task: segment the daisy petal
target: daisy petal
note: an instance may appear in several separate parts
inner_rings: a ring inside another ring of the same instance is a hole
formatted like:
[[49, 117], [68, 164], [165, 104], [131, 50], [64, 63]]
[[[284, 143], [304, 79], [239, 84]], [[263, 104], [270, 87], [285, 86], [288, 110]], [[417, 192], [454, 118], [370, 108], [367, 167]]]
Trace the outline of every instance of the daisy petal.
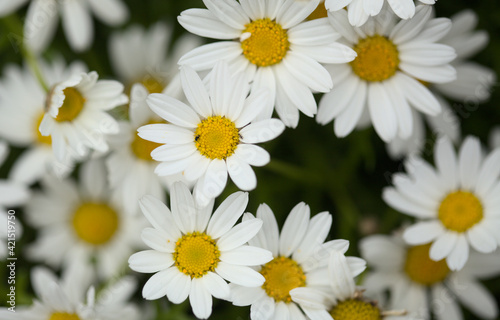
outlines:
[[167, 253], [160, 252], [153, 250], [147, 250], [133, 254], [128, 260], [129, 265], [131, 269], [137, 272], [146, 273], [152, 273], [160, 271], [168, 268], [173, 265], [174, 261], [172, 255]]
[[445, 230], [441, 223], [437, 221], [426, 221], [422, 222], [419, 222], [405, 230], [403, 237], [406, 242], [411, 245], [416, 245], [429, 243], [445, 232]]
[[218, 265], [215, 271], [218, 274], [226, 280], [232, 283], [243, 286], [248, 287], [260, 287], [264, 283], [265, 279], [260, 273], [247, 266], [238, 266], [229, 264], [225, 262], [221, 261]]
[[479, 225], [475, 225], [469, 229], [466, 233], [467, 240], [473, 248], [479, 252], [484, 253], [490, 253], [497, 249], [497, 242], [494, 236], [493, 236], [484, 228]]
[[203, 37], [226, 40], [239, 38], [241, 30], [231, 27], [217, 18], [210, 10], [194, 8], [183, 11], [178, 18], [178, 23], [188, 31], [192, 33]]
[[192, 128], [196, 128], [198, 124], [201, 121], [197, 114], [188, 106], [180, 101], [176, 99], [163, 94], [158, 94], [154, 93], [147, 97], [147, 102], [151, 110], [167, 121], [182, 127]]
[[232, 250], [221, 252], [220, 260], [227, 263], [234, 265], [253, 266], [257, 266], [265, 264], [273, 259], [271, 252], [265, 249], [260, 248], [251, 246], [241, 246], [237, 248]]
[[456, 244], [453, 250], [449, 255], [446, 260], [448, 265], [451, 270], [456, 271], [461, 270], [464, 266], [468, 259], [469, 255], [469, 246], [465, 237], [466, 236], [459, 236]]
[[195, 111], [200, 115], [205, 118], [207, 118], [213, 114], [211, 107], [210, 109], [211, 104], [209, 95], [202, 81], [199, 76], [191, 67], [185, 65], [180, 68], [180, 77], [183, 89], [186, 97]]
[[235, 154], [234, 155], [226, 159], [228, 173], [233, 181], [239, 189], [247, 191], [254, 190], [257, 184], [257, 179], [255, 174], [253, 170], [249, 164], [245, 161], [244, 161]]
[[285, 257], [289, 257], [301, 243], [303, 238], [306, 233], [309, 224], [310, 212], [310, 207], [303, 202], [301, 202], [292, 209], [285, 222], [282, 229], [281, 236], [279, 240], [279, 251], [280, 255]]
[[253, 219], [244, 221], [233, 227], [230, 231], [225, 234], [217, 241], [217, 245], [221, 251], [232, 250], [244, 244], [254, 237], [262, 228], [262, 220], [254, 218]]
[[182, 56], [178, 62], [179, 65], [188, 65], [197, 71], [210, 69], [220, 60], [231, 61], [241, 55], [243, 51], [240, 44], [234, 41], [221, 41], [204, 45], [203, 45], [192, 50]]
[[384, 86], [377, 82], [373, 82], [368, 87], [368, 106], [374, 127], [380, 137], [386, 142], [393, 140], [396, 136], [398, 127], [397, 124], [397, 116], [388, 94]]
[[244, 192], [236, 192], [227, 197], [220, 205], [213, 214], [207, 228], [207, 232], [212, 238], [216, 239], [227, 233], [234, 225], [243, 213], [248, 203], [248, 193]]
[[250, 23], [248, 16], [245, 13], [238, 2], [233, 1], [229, 0], [203, 0], [204, 3], [209, 10], [221, 21], [225, 23], [229, 26], [236, 29], [243, 30], [246, 24]]
[[205, 287], [209, 292], [213, 296], [219, 299], [229, 300], [230, 295], [230, 290], [229, 286], [220, 276], [213, 272], [210, 271], [201, 278]]
[[460, 236], [455, 232], [446, 232], [437, 238], [431, 246], [429, 253], [431, 259], [435, 261], [439, 261], [448, 256], [456, 246], [458, 240], [464, 237]]
[[202, 278], [193, 278], [191, 282], [191, 289], [189, 295], [189, 300], [194, 314], [197, 318], [202, 319], [206, 319], [210, 316], [212, 309], [212, 297], [205, 285]]
[[462, 188], [471, 190], [475, 186], [481, 165], [482, 160], [481, 151], [481, 146], [479, 141], [476, 137], [468, 136], [463, 142], [459, 152], [458, 159], [460, 178], [460, 183]]
[[282, 121], [275, 119], [267, 119], [252, 123], [240, 130], [240, 134], [243, 142], [248, 143], [260, 143], [269, 141], [277, 137], [284, 131], [285, 127]]

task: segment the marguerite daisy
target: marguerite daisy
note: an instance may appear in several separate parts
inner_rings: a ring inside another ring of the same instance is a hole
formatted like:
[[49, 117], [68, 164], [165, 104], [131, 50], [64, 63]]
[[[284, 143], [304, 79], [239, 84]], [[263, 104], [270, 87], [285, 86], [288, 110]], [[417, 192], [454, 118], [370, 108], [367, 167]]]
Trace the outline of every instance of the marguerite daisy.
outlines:
[[486, 255], [471, 251], [471, 258], [462, 270], [454, 273], [449, 269], [445, 260], [434, 261], [429, 258], [430, 244], [411, 246], [405, 245], [400, 236], [374, 235], [361, 240], [360, 247], [361, 255], [372, 269], [366, 275], [362, 284], [369, 293], [381, 293], [388, 290], [390, 294], [388, 303], [390, 308], [408, 310], [408, 316], [400, 319], [430, 319], [431, 312], [437, 320], [459, 320], [464, 318], [457, 302], [459, 302], [481, 319], [495, 319], [498, 315], [498, 307], [494, 298], [478, 280], [494, 277], [500, 274], [500, 253]]
[[208, 9], [190, 9], [182, 12], [178, 19], [180, 24], [189, 31], [200, 36], [231, 41], [217, 42], [202, 46], [184, 55], [178, 62], [182, 65], [189, 65], [198, 71], [211, 69], [219, 59], [228, 61], [232, 69], [245, 72], [247, 79], [252, 82], [252, 92], [264, 87], [270, 90], [271, 98], [265, 109], [261, 111], [261, 118], [269, 118], [273, 111], [274, 105], [281, 120], [289, 127], [296, 127], [299, 120], [299, 110], [311, 118], [317, 113], [317, 106], [312, 92], [327, 92], [333, 87], [332, 79], [321, 63], [345, 63], [353, 60], [356, 55], [354, 51], [346, 46], [335, 41], [340, 37], [331, 27], [325, 19], [303, 22], [317, 6], [320, 0], [303, 1], [289, 0], [239, 0], [221, 1], [203, 0]]
[[231, 74], [226, 62], [219, 62], [211, 73], [209, 93], [200, 78], [193, 69], [187, 66], [181, 67], [181, 81], [189, 106], [176, 99], [163, 94], [151, 94], [146, 100], [153, 111], [170, 124], [152, 124], [138, 128], [138, 134], [142, 138], [162, 145], [151, 152], [152, 158], [161, 162], [156, 169], [157, 175], [164, 176], [182, 172], [188, 181], [196, 181], [194, 192], [198, 203], [206, 204], [222, 192], [226, 184], [228, 175], [241, 190], [250, 190], [256, 187], [256, 177], [250, 165], [263, 166], [271, 160], [266, 150], [253, 144], [269, 141], [281, 134], [285, 127], [279, 119], [266, 119], [255, 122], [255, 119], [267, 103], [269, 98], [268, 91], [264, 89], [252, 92], [248, 97], [249, 85], [244, 73]]
[[128, 256], [135, 250], [142, 247], [139, 234], [146, 222], [140, 214], [133, 215], [125, 214], [120, 202], [111, 196], [111, 191], [107, 184], [107, 174], [102, 160], [92, 160], [87, 162], [82, 166], [79, 174], [81, 185], [77, 186], [71, 179], [60, 180], [54, 177], [48, 177], [42, 181], [42, 191], [34, 195], [26, 208], [27, 220], [30, 224], [38, 229], [38, 239], [26, 249], [27, 257], [33, 260], [42, 261], [57, 269], [72, 263], [86, 264], [95, 263], [95, 268], [97, 275], [100, 279], [107, 279], [117, 274], [126, 264]]
[[263, 220], [252, 218], [235, 226], [236, 221], [240, 218], [248, 202], [248, 194], [241, 192], [234, 193], [224, 200], [211, 216], [213, 203], [200, 209], [186, 186], [180, 182], [173, 184], [171, 192], [171, 211], [161, 201], [151, 196], [146, 196], [140, 200], [141, 209], [154, 228], [145, 228], [142, 234], [143, 241], [152, 249], [136, 253], [129, 258], [130, 269], [145, 273], [155, 273], [146, 283], [142, 292], [145, 299], [152, 300], [166, 296], [173, 303], [179, 304], [189, 297], [190, 304], [196, 317], [205, 319], [209, 317], [212, 311], [212, 296], [221, 299], [229, 299], [230, 290], [227, 281], [246, 287], [257, 287], [263, 285], [264, 277], [250, 267], [265, 263], [272, 259], [271, 253], [261, 248], [245, 245], [262, 227]]
[[[349, 23], [354, 26], [359, 27], [365, 24], [369, 17], [378, 15], [381, 11], [385, 4], [385, 0], [374, 0], [370, 1], [356, 0], [325, 0], [325, 7], [331, 11], [337, 11], [346, 7], [347, 7], [348, 17]], [[416, 10], [414, 0], [386, 0], [395, 14], [402, 19], [411, 19], [415, 14]], [[434, 4], [436, 0], [418, 0], [425, 4]]]
[[464, 141], [457, 156], [449, 139], [444, 137], [437, 141], [434, 152], [434, 160], [437, 170], [418, 157], [411, 158], [406, 164], [408, 174], [395, 174], [393, 178], [394, 187], [384, 189], [383, 198], [393, 208], [422, 220], [405, 230], [404, 240], [413, 245], [422, 245], [432, 242], [430, 249], [430, 258], [437, 261], [445, 258], [450, 270], [461, 270], [468, 259], [469, 245], [481, 253], [492, 253], [500, 243], [499, 231], [500, 222], [497, 218], [500, 212], [500, 147], [483, 157], [479, 140], [469, 136]]
[[83, 159], [91, 149], [103, 152], [108, 151], [108, 145], [105, 139], [106, 135], [118, 133], [118, 125], [115, 119], [110, 115], [106, 111], [128, 102], [128, 98], [123, 92], [123, 85], [117, 81], [109, 80], [99, 80], [96, 72], [74, 74], [68, 79], [54, 85], [48, 94], [45, 107], [45, 114], [42, 119], [39, 128], [42, 136], [51, 136], [53, 150], [57, 159], [64, 162], [69, 158]]
[[[5, 75], [0, 84], [0, 111], [2, 115], [0, 119], [0, 136], [13, 145], [28, 148], [15, 162], [10, 173], [10, 177], [15, 180], [30, 184], [38, 180], [49, 170], [60, 176], [67, 174], [72, 171], [74, 159], [67, 157], [63, 163], [55, 158], [52, 148], [52, 141], [50, 136], [42, 136], [39, 130], [40, 124], [45, 113], [44, 108], [47, 95], [28, 68], [20, 68], [16, 66], [8, 66], [5, 70]], [[48, 85], [53, 85], [74, 75], [85, 71], [86, 67], [80, 63], [76, 62], [68, 66], [60, 58], [50, 63], [39, 62]]]
[[341, 33], [346, 41], [359, 54], [350, 64], [327, 65], [335, 85], [333, 90], [322, 97], [316, 119], [320, 124], [326, 124], [335, 118], [334, 131], [337, 136], [343, 137], [349, 134], [360, 120], [362, 114], [368, 109], [375, 130], [385, 143], [399, 136], [405, 138], [410, 136], [413, 130], [412, 107], [425, 114], [436, 115], [442, 110], [435, 96], [418, 80], [434, 83], [448, 82], [455, 79], [455, 69], [448, 64], [456, 57], [453, 47], [437, 43], [449, 29], [451, 22], [446, 18], [432, 19], [432, 6], [418, 6], [413, 19], [397, 22], [393, 14], [389, 13], [372, 18], [362, 28], [352, 27], [347, 20], [347, 12], [343, 10], [330, 13], [329, 20], [337, 31]]
[[[246, 288], [236, 284], [231, 284], [231, 300], [234, 305], [241, 306], [251, 305], [250, 314], [252, 320], [271, 319], [290, 319], [305, 320], [307, 315], [311, 317], [319, 313], [322, 306], [321, 302], [324, 297], [318, 290], [325, 286], [325, 277], [328, 273], [328, 263], [330, 252], [337, 250], [343, 255], [347, 250], [350, 242], [343, 240], [334, 240], [323, 243], [331, 229], [332, 217], [328, 212], [319, 213], [310, 219], [310, 207], [303, 202], [296, 205], [292, 210], [286, 220], [280, 235], [275, 217], [270, 208], [264, 204], [257, 209], [257, 217], [265, 221], [262, 230], [248, 243], [271, 251], [274, 259], [258, 269], [265, 279], [263, 286], [251, 288]], [[358, 258], [349, 258], [348, 262], [353, 274], [357, 275], [365, 269], [364, 261]], [[254, 218], [249, 213], [248, 218]], [[295, 294], [292, 293], [300, 288]]]
[[[68, 41], [72, 49], [76, 51], [83, 51], [88, 49], [92, 43], [93, 39], [93, 25], [91, 15], [91, 11], [102, 21], [107, 24], [115, 26], [124, 22], [128, 17], [128, 10], [122, 0], [74, 0], [68, 1], [46, 0], [35, 0], [30, 1], [24, 26], [24, 39], [30, 48], [39, 53], [46, 49], [56, 32], [59, 14], [61, 15], [63, 27]], [[0, 2], [0, 16], [10, 14], [29, 0], [7, 0]]]

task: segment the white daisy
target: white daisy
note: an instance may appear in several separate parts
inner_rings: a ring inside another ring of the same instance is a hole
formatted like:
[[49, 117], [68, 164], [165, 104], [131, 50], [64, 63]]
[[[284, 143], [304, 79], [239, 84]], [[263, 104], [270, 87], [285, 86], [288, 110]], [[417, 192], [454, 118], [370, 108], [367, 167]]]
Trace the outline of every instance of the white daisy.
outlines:
[[45, 113], [39, 127], [42, 136], [51, 136], [53, 150], [57, 160], [64, 162], [69, 158], [80, 160], [88, 154], [90, 149], [105, 153], [108, 149], [108, 145], [105, 139], [106, 135], [118, 133], [118, 124], [114, 118], [106, 112], [111, 109], [128, 102], [128, 98], [123, 92], [123, 85], [117, 81], [109, 80], [98, 80], [98, 74], [94, 72], [75, 74], [69, 78], [54, 85], [48, 95], [45, 107]]
[[[288, 215], [280, 235], [277, 222], [273, 213], [267, 205], [263, 204], [257, 209], [257, 217], [263, 220], [264, 224], [262, 229], [255, 238], [248, 242], [252, 245], [263, 248], [271, 251], [274, 259], [259, 268], [259, 272], [264, 276], [266, 281], [261, 287], [247, 288], [231, 283], [231, 300], [234, 305], [241, 306], [251, 305], [250, 312], [251, 319], [255, 320], [266, 319], [306, 319], [306, 315], [310, 316], [317, 315], [324, 297], [317, 291], [326, 285], [325, 277], [328, 273], [328, 262], [331, 251], [337, 250], [343, 254], [348, 250], [349, 242], [345, 240], [334, 240], [324, 243], [329, 232], [333, 217], [327, 212], [321, 212], [310, 219], [310, 207], [303, 202], [296, 205]], [[364, 262], [359, 259], [353, 259], [348, 262], [350, 267], [356, 275], [363, 271], [365, 267]], [[297, 288], [302, 288], [295, 295], [291, 293]], [[254, 218], [249, 213], [246, 218]]]
[[419, 245], [431, 242], [430, 258], [437, 261], [445, 258], [450, 270], [460, 270], [468, 259], [469, 245], [481, 253], [492, 253], [500, 243], [499, 233], [500, 223], [499, 217], [500, 208], [500, 147], [483, 157], [479, 140], [473, 137], [466, 137], [457, 156], [448, 137], [443, 137], [436, 143], [434, 154], [435, 169], [418, 157], [411, 158], [406, 164], [408, 174], [394, 174], [393, 179], [394, 187], [384, 188], [383, 198], [393, 208], [422, 220], [407, 229], [404, 234], [404, 238], [409, 244]]
[[[0, 179], [0, 255], [0, 259], [3, 260], [7, 257], [8, 248], [7, 243], [8, 238], [12, 240], [19, 241], [22, 230], [22, 226], [19, 220], [19, 216], [11, 212], [12, 207], [24, 204], [29, 197], [29, 189], [22, 183], [10, 180]], [[0, 140], [0, 168], [7, 155], [8, 151], [8, 147], [6, 143]], [[15, 250], [13, 254], [17, 254]]]
[[111, 197], [111, 193], [106, 183], [106, 174], [104, 163], [100, 160], [93, 160], [84, 164], [79, 174], [81, 185], [77, 186], [71, 179], [61, 180], [54, 177], [48, 177], [42, 181], [43, 191], [33, 196], [26, 209], [27, 220], [30, 224], [38, 229], [38, 239], [25, 250], [28, 258], [38, 261], [43, 261], [54, 268], [58, 268], [72, 263], [89, 264], [94, 259], [97, 278], [106, 279], [117, 274], [125, 265], [128, 257], [134, 250], [142, 247], [139, 234], [146, 222], [141, 215], [130, 216], [126, 214], [118, 201]]
[[299, 110], [311, 118], [317, 113], [317, 106], [312, 92], [328, 92], [332, 87], [332, 79], [321, 63], [345, 63], [353, 60], [356, 55], [354, 51], [346, 46], [335, 41], [340, 37], [331, 27], [325, 19], [303, 22], [317, 6], [320, 0], [303, 1], [289, 0], [233, 0], [225, 1], [203, 0], [208, 9], [190, 9], [182, 12], [178, 19], [180, 24], [189, 31], [200, 36], [230, 41], [216, 42], [202, 46], [184, 55], [178, 62], [182, 65], [189, 65], [198, 71], [211, 69], [219, 59], [228, 61], [232, 69], [245, 72], [246, 76], [252, 82], [252, 91], [267, 87], [271, 93], [271, 101], [261, 113], [261, 118], [269, 118], [273, 111], [274, 105], [281, 120], [289, 127], [296, 127], [299, 119]]
[[328, 65], [328, 70], [332, 75], [335, 85], [333, 90], [322, 97], [316, 119], [320, 124], [326, 124], [335, 118], [334, 131], [337, 136], [343, 137], [349, 134], [360, 120], [361, 116], [368, 110], [374, 127], [379, 136], [387, 143], [398, 136], [404, 138], [409, 137], [413, 130], [412, 108], [429, 115], [437, 115], [441, 110], [438, 100], [419, 80], [434, 83], [448, 82], [455, 79], [455, 69], [448, 64], [457, 56], [452, 47], [437, 42], [443, 37], [449, 29], [451, 22], [446, 18], [432, 19], [432, 6], [418, 6], [415, 15], [412, 19], [398, 22], [396, 17], [389, 12], [371, 19], [360, 28], [350, 26], [347, 20], [347, 12], [343, 10], [329, 14], [329, 20], [337, 31], [343, 35], [343, 40], [355, 49], [358, 55], [356, 59], [349, 64]]
[[170, 124], [151, 124], [137, 129], [141, 138], [157, 143], [164, 144], [151, 152], [152, 158], [161, 162], [155, 170], [158, 175], [164, 176], [182, 172], [188, 181], [197, 181], [194, 190], [197, 202], [203, 205], [219, 195], [225, 187], [228, 175], [241, 190], [252, 190], [256, 185], [256, 176], [250, 165], [262, 166], [270, 162], [270, 156], [264, 149], [253, 144], [269, 141], [281, 134], [285, 127], [279, 119], [269, 119], [254, 121], [269, 99], [268, 91], [264, 89], [252, 92], [248, 98], [249, 85], [243, 73], [231, 74], [225, 62], [219, 62], [211, 73], [209, 93], [194, 70], [187, 66], [181, 67], [181, 83], [190, 106], [164, 94], [151, 94], [146, 100], [153, 111]]
[[498, 315], [498, 307], [494, 298], [479, 280], [500, 275], [500, 252], [487, 255], [471, 252], [471, 258], [462, 270], [455, 272], [451, 271], [444, 260], [436, 261], [429, 259], [429, 251], [430, 245], [406, 246], [400, 237], [396, 236], [374, 235], [361, 240], [360, 245], [361, 255], [372, 269], [364, 278], [363, 285], [370, 292], [379, 293], [388, 290], [390, 294], [389, 307], [396, 309], [404, 309], [408, 310], [408, 316], [400, 319], [430, 319], [431, 312], [437, 320], [459, 320], [464, 318], [457, 302], [459, 302], [481, 319], [495, 319]]
[[[328, 11], [336, 11], [347, 8], [349, 22], [351, 25], [359, 27], [366, 23], [369, 17], [378, 15], [381, 11], [385, 3], [385, 0], [373, 0], [369, 1], [357, 0], [325, 0], [325, 5]], [[387, 2], [390, 6], [393, 12], [402, 19], [409, 19], [413, 17], [416, 11], [414, 0], [387, 0]], [[435, 3], [435, 0], [418, 0], [423, 3], [431, 5]]]
[[[128, 10], [122, 0], [73, 0], [69, 1], [47, 0], [32, 0], [28, 8], [24, 26], [24, 40], [31, 49], [39, 54], [47, 48], [55, 34], [57, 28], [58, 16], [61, 15], [64, 31], [67, 39], [72, 49], [76, 51], [83, 51], [88, 49], [93, 41], [93, 25], [91, 14], [92, 13], [103, 22], [109, 25], [114, 26], [121, 24], [127, 20], [129, 15]], [[0, 2], [0, 16], [9, 14], [29, 1], [27, 0], [4, 0]]]
[[[423, 117], [417, 112], [413, 111], [414, 127], [412, 135], [405, 140], [398, 137], [387, 145], [389, 153], [393, 158], [399, 158], [411, 154], [419, 154], [425, 145], [425, 130], [423, 119], [425, 119], [432, 131], [440, 135], [446, 135], [456, 144], [460, 139], [460, 124], [459, 117], [464, 118], [482, 102], [490, 98], [492, 87], [496, 80], [496, 76], [493, 70], [468, 60], [473, 55], [483, 49], [488, 43], [488, 35], [486, 31], [475, 31], [474, 29], [477, 24], [477, 16], [472, 10], [465, 10], [451, 17], [452, 25], [449, 32], [439, 41], [456, 49], [457, 57], [451, 64], [457, 70], [457, 80], [447, 83], [435, 83], [430, 88], [436, 96], [442, 108], [442, 112], [436, 116], [424, 115]], [[458, 111], [456, 115], [450, 105], [441, 95], [459, 102], [454, 108]]]
[[112, 151], [106, 162], [108, 168], [111, 187], [117, 192], [126, 209], [138, 210], [138, 199], [147, 193], [166, 201], [164, 189], [176, 181], [185, 181], [181, 173], [164, 177], [160, 177], [153, 172], [157, 164], [151, 157], [150, 152], [160, 145], [143, 139], [137, 136], [137, 129], [143, 125], [164, 122], [146, 105], [146, 96], [151, 93], [163, 93], [180, 100], [184, 98], [180, 80], [177, 63], [179, 56], [199, 44], [190, 36], [179, 39], [168, 58], [166, 53], [170, 39], [170, 29], [163, 24], [157, 23], [147, 31], [138, 26], [134, 26], [121, 33], [115, 33], [112, 37], [110, 43], [110, 60], [121, 81], [129, 88], [130, 103], [128, 111], [129, 121], [123, 121], [119, 122], [120, 132], [116, 135], [110, 136], [108, 140]]
[[145, 273], [155, 273], [146, 283], [142, 292], [145, 299], [152, 300], [166, 296], [173, 303], [182, 303], [188, 296], [195, 316], [199, 318], [208, 318], [212, 310], [212, 296], [221, 299], [229, 299], [230, 290], [227, 281], [247, 287], [257, 287], [263, 285], [264, 277], [250, 267], [266, 263], [272, 259], [271, 252], [260, 248], [245, 245], [262, 228], [263, 220], [251, 218], [235, 226], [236, 221], [242, 216], [248, 202], [248, 194], [241, 192], [234, 193], [224, 200], [211, 216], [213, 203], [203, 208], [198, 207], [187, 187], [180, 181], [173, 185], [171, 192], [171, 210], [160, 201], [152, 196], [146, 196], [140, 200], [141, 209], [153, 227], [144, 229], [142, 236], [143, 241], [152, 249], [136, 253], [129, 258], [130, 269]]
[[[6, 67], [4, 79], [0, 82], [0, 111], [2, 115], [0, 119], [0, 136], [14, 146], [28, 148], [15, 162], [10, 173], [10, 177], [15, 180], [30, 184], [38, 180], [49, 170], [61, 176], [71, 172], [73, 168], [73, 160], [69, 157], [65, 159], [65, 163], [57, 161], [52, 150], [52, 144], [51, 137], [42, 136], [38, 128], [44, 115], [44, 106], [47, 95], [28, 68], [21, 68], [12, 65]], [[74, 75], [85, 71], [85, 66], [77, 62], [66, 67], [64, 61], [57, 59], [49, 64], [41, 62], [41, 68], [48, 84], [53, 85]]]

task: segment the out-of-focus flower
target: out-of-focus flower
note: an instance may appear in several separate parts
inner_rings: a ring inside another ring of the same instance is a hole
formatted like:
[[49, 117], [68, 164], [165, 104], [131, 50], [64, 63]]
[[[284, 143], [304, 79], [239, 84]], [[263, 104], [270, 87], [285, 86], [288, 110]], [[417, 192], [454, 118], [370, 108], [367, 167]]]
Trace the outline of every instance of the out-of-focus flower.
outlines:
[[166, 296], [173, 303], [179, 304], [189, 297], [190, 304], [196, 317], [206, 319], [212, 314], [212, 296], [221, 299], [229, 299], [230, 291], [227, 281], [246, 287], [259, 287], [264, 283], [264, 277], [250, 267], [266, 263], [272, 259], [271, 253], [266, 250], [245, 244], [262, 228], [262, 220], [253, 218], [234, 226], [243, 213], [248, 202], [248, 194], [241, 192], [234, 193], [224, 200], [212, 215], [213, 202], [204, 208], [198, 207], [188, 189], [183, 183], [178, 182], [173, 185], [171, 192], [171, 209], [154, 197], [147, 196], [140, 200], [142, 211], [153, 227], [144, 229], [142, 236], [143, 241], [152, 249], [136, 253], [129, 258], [130, 269], [145, 273], [155, 273], [146, 283], [142, 292], [145, 299], [152, 300]]
[[430, 249], [430, 259], [437, 261], [445, 259], [450, 270], [461, 270], [469, 258], [469, 246], [482, 253], [492, 253], [500, 243], [499, 232], [500, 196], [500, 147], [483, 157], [479, 139], [469, 136], [464, 141], [457, 156], [450, 140], [445, 136], [436, 143], [434, 154], [435, 169], [420, 158], [415, 157], [408, 160], [406, 164], [408, 174], [397, 173], [393, 177], [394, 186], [384, 189], [383, 198], [392, 207], [404, 213], [421, 220], [404, 230], [404, 239], [411, 245], [422, 245], [432, 242]]

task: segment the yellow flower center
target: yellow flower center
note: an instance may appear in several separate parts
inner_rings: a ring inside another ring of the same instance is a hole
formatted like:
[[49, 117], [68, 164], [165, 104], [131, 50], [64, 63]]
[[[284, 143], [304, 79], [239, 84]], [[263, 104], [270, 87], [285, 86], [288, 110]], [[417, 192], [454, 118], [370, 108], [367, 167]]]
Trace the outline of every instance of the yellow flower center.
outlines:
[[104, 203], [98, 203], [88, 202], [80, 205], [74, 213], [72, 222], [75, 232], [81, 240], [93, 245], [101, 245], [107, 243], [114, 235], [118, 228], [119, 220], [116, 211]]
[[165, 86], [161, 80], [156, 77], [149, 75], [144, 76], [140, 82], [140, 83], [144, 85], [144, 86], [149, 92], [150, 93], [162, 93], [163, 90]]
[[80, 320], [79, 316], [73, 313], [57, 312], [53, 313], [52, 314], [48, 320]]
[[307, 18], [307, 20], [312, 20], [317, 19], [324, 18], [328, 16], [326, 6], [325, 8], [325, 4], [322, 0], [316, 8]]
[[79, 114], [83, 108], [84, 104], [86, 100], [78, 90], [73, 87], [69, 87], [63, 90], [65, 98], [62, 106], [59, 108], [57, 118], [56, 116], [56, 121], [62, 122], [65, 121], [71, 121], [75, 119]]
[[265, 67], [279, 63], [285, 56], [289, 48], [290, 44], [288, 40], [287, 31], [283, 29], [280, 25], [268, 18], [256, 20], [246, 25], [246, 29], [243, 31], [241, 44], [244, 56], [252, 63], [260, 67]]
[[443, 199], [440, 205], [438, 213], [438, 217], [446, 228], [458, 232], [464, 232], [483, 219], [483, 208], [479, 199], [472, 193], [465, 191], [457, 191], [449, 194]]
[[233, 154], [239, 143], [239, 132], [234, 123], [227, 118], [219, 116], [211, 116], [199, 123], [195, 133], [195, 145], [201, 154], [210, 159], [225, 159]]
[[405, 266], [405, 273], [415, 282], [428, 286], [441, 282], [446, 278], [450, 271], [448, 267], [445, 259], [438, 261], [431, 260], [429, 256], [429, 251], [431, 244], [428, 244], [410, 247], [407, 252]]
[[39, 128], [43, 118], [45, 114], [43, 111], [39, 117], [38, 117], [36, 122], [35, 125], [35, 131], [36, 139], [39, 143], [51, 145], [51, 136], [43, 136], [40, 132]]
[[371, 303], [356, 299], [349, 299], [344, 301], [339, 302], [330, 312], [333, 319], [338, 320], [382, 320], [380, 309]]
[[373, 36], [358, 40], [360, 41], [352, 48], [356, 51], [357, 56], [350, 64], [354, 73], [362, 79], [368, 81], [383, 81], [393, 76], [397, 70], [399, 65], [399, 54], [396, 46], [390, 40], [383, 36], [377, 35]]
[[277, 257], [263, 266], [260, 272], [265, 278], [265, 282], [262, 286], [268, 296], [272, 297], [276, 302], [283, 301], [287, 303], [291, 302], [290, 290], [298, 287], [302, 287], [306, 285], [306, 277], [301, 267], [292, 259], [284, 257]]
[[215, 241], [208, 235], [202, 232], [193, 232], [183, 236], [176, 242], [176, 246], [173, 255], [175, 264], [180, 271], [185, 274], [195, 278], [201, 277], [210, 271], [214, 271], [219, 261], [220, 253]]
[[[137, 158], [148, 161], [153, 161], [152, 157], [151, 156], [151, 152], [158, 147], [162, 145], [162, 144], [157, 143], [147, 140], [145, 140], [138, 136], [136, 132], [134, 132], [134, 139], [131, 143], [130, 147], [132, 152]], [[155, 122], [151, 122], [149, 123], [153, 123]]]

